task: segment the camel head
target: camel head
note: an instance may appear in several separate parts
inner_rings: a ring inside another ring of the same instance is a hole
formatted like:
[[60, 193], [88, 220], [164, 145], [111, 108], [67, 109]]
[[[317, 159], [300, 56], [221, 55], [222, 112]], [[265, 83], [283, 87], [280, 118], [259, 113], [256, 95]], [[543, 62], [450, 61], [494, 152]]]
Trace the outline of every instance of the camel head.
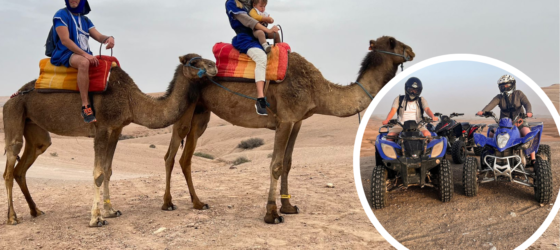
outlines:
[[217, 69], [216, 65], [213, 61], [206, 59], [202, 58], [201, 56], [197, 54], [193, 53], [178, 57], [183, 67], [183, 72], [184, 76], [190, 78], [194, 77], [197, 78], [201, 78], [207, 76], [212, 77], [217, 74]]
[[[412, 48], [390, 36], [384, 36], [374, 40], [370, 40], [370, 45], [369, 50], [376, 51], [384, 51], [393, 53], [406, 56], [404, 57], [409, 57], [408, 61], [412, 61], [415, 56], [414, 51], [413, 53]], [[401, 56], [388, 55], [393, 62], [394, 65], [402, 64], [402, 63], [406, 62], [405, 58]]]

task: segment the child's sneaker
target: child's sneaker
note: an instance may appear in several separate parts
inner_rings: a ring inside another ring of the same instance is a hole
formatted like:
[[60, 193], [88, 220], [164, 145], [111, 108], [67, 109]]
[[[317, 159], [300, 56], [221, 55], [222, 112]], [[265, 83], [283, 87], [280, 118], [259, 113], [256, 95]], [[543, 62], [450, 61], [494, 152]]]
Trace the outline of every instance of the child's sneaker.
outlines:
[[271, 46], [267, 43], [263, 43], [262, 46], [266, 54], [267, 52], [267, 54], [270, 53], [271, 49]]
[[266, 99], [264, 98], [258, 98], [255, 105], [257, 114], [259, 115], [266, 116], [268, 115], [266, 108], [267, 107], [266, 103]]
[[83, 117], [85, 122], [88, 123], [96, 122], [97, 121], [93, 113], [92, 109], [90, 105], [87, 105], [87, 107], [82, 106], [82, 117]]

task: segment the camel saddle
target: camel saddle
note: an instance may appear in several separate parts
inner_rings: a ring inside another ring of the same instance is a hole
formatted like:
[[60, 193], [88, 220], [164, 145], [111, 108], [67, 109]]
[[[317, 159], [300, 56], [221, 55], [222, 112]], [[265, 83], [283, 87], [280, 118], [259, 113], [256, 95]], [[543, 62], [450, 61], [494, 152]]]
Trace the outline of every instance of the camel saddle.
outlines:
[[[45, 58], [40, 61], [40, 75], [35, 84], [35, 88], [38, 92], [47, 93], [74, 92], [80, 92], [77, 83], [77, 76], [78, 70], [74, 68], [68, 68], [64, 66], [55, 66], [50, 63], [50, 58]], [[89, 88], [89, 92], [94, 93], [102, 93], [107, 89], [110, 72], [113, 67], [120, 67], [120, 64], [115, 57], [107, 56], [96, 56], [99, 62], [99, 66], [90, 66], [89, 73], [90, 79]]]
[[[215, 78], [224, 81], [249, 82], [255, 83], [255, 71], [256, 63], [247, 55], [241, 53], [228, 43], [221, 43], [221, 42], [214, 45], [213, 52], [216, 59], [216, 65], [218, 72]], [[267, 80], [278, 83], [283, 81], [287, 74], [289, 54], [291, 50], [290, 46], [286, 43], [277, 43], [272, 47], [271, 51], [268, 55], [266, 77]]]

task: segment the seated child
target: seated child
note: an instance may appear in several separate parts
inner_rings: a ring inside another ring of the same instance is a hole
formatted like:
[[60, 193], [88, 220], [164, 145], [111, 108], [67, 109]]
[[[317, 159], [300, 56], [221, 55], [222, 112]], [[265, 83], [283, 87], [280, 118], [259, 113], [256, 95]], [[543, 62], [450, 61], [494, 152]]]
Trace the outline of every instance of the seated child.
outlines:
[[[270, 17], [270, 15], [265, 11], [267, 3], [267, 0], [253, 0], [253, 8], [249, 14], [252, 18], [256, 19], [262, 26], [268, 27], [268, 23], [274, 23], [274, 19]], [[269, 53], [271, 49], [270, 45], [266, 42], [267, 35], [264, 31], [260, 30], [254, 30], [254, 36], [258, 39], [266, 53]], [[280, 42], [278, 35], [275, 36], [275, 42]]]

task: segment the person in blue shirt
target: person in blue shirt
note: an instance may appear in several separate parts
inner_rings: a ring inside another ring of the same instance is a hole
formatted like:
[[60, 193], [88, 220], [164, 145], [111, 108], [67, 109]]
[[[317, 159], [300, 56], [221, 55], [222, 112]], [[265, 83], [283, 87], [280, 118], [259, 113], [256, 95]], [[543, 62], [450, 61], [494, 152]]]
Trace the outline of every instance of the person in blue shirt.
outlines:
[[98, 42], [106, 44], [107, 49], [113, 48], [115, 44], [113, 36], [105, 36], [99, 32], [89, 18], [85, 17], [91, 10], [87, 0], [65, 0], [66, 7], [57, 11], [53, 18], [53, 38], [56, 45], [51, 58], [51, 63], [56, 66], [62, 66], [75, 68], [78, 70], [77, 81], [82, 101], [82, 116], [86, 123], [97, 122], [90, 105], [88, 97], [89, 81], [89, 67], [99, 65], [98, 59], [92, 55], [88, 41], [90, 36]]
[[249, 16], [249, 11], [251, 7], [250, 1], [246, 0], [228, 0], [226, 3], [226, 12], [228, 16], [231, 28], [236, 32], [236, 36], [232, 40], [233, 47], [241, 52], [247, 54], [256, 63], [255, 74], [255, 78], [258, 98], [255, 106], [257, 114], [267, 116], [266, 103], [264, 96], [264, 86], [266, 74], [267, 56], [261, 44], [253, 35], [255, 30], [262, 30], [271, 37], [280, 30], [275, 26], [270, 29], [262, 25], [255, 19]]

